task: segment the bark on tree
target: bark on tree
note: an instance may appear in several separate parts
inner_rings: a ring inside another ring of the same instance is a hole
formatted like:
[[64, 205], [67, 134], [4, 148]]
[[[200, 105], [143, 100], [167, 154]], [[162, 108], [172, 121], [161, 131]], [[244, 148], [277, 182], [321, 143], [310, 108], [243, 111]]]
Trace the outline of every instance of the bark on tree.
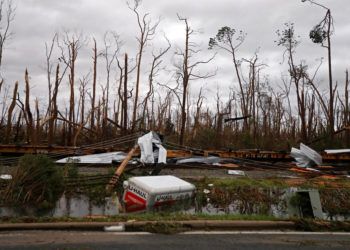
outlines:
[[11, 134], [12, 126], [12, 117], [13, 111], [16, 105], [16, 100], [18, 88], [18, 82], [16, 82], [14, 87], [12, 101], [8, 110], [7, 122], [5, 138], [4, 143], [7, 144], [9, 143]]
[[50, 115], [50, 119], [48, 123], [49, 128], [48, 137], [48, 144], [51, 145], [52, 145], [53, 141], [53, 139], [56, 129], [55, 131], [55, 126], [57, 118], [58, 112], [57, 101], [58, 89], [60, 81], [59, 75], [59, 71], [60, 67], [58, 63], [56, 69], [56, 71], [55, 82], [54, 87], [51, 104]]
[[131, 127], [131, 131], [134, 131], [136, 125], [137, 113], [139, 93], [140, 82], [141, 72], [142, 59], [145, 47], [148, 41], [152, 40], [159, 22], [152, 23], [148, 16], [150, 14], [144, 14], [141, 18], [138, 8], [140, 0], [134, 0], [134, 6], [132, 9], [136, 16], [139, 30], [139, 37], [137, 38], [138, 44], [137, 64], [136, 68], [137, 72], [136, 74], [135, 95], [132, 118]]
[[29, 77], [27, 69], [26, 68], [25, 75], [25, 111], [27, 119], [27, 135], [31, 145], [35, 145], [36, 143], [36, 135], [34, 129], [34, 124], [33, 117], [30, 106], [30, 90]]
[[197, 43], [190, 42], [190, 37], [193, 33], [193, 31], [189, 26], [187, 18], [183, 18], [178, 15], [178, 20], [185, 22], [185, 39], [184, 50], [177, 53], [177, 55], [181, 56], [181, 64], [176, 65], [178, 78], [177, 79], [178, 84], [181, 84], [182, 90], [181, 96], [180, 98], [173, 88], [173, 91], [178, 99], [180, 104], [181, 112], [181, 123], [179, 141], [180, 145], [184, 145], [185, 132], [187, 120], [187, 112], [186, 114], [188, 92], [189, 90], [189, 85], [190, 81], [201, 79], [205, 79], [211, 77], [215, 75], [215, 73], [208, 73], [203, 75], [198, 72], [194, 72], [199, 65], [208, 63], [214, 59], [215, 55], [211, 57], [207, 60], [203, 61], [190, 62], [190, 59], [194, 54], [199, 52]]
[[90, 127], [92, 131], [94, 129], [95, 113], [95, 106], [96, 92], [96, 88], [97, 70], [97, 47], [96, 40], [94, 39], [93, 58], [93, 73], [92, 90], [91, 109], [91, 114]]
[[[10, 29], [11, 28], [11, 24], [14, 20], [15, 14], [15, 7], [13, 6], [13, 2], [12, 0], [4, 1], [6, 0], [1, 0], [0, 3], [0, 78], [1, 76], [1, 69], [3, 58], [4, 49], [6, 44], [13, 34]], [[5, 5], [6, 2], [6, 7]]]
[[126, 134], [128, 130], [128, 100], [127, 102], [128, 96], [127, 84], [128, 78], [128, 56], [129, 55], [125, 54], [124, 61], [124, 78], [123, 97], [123, 126], [124, 134]]

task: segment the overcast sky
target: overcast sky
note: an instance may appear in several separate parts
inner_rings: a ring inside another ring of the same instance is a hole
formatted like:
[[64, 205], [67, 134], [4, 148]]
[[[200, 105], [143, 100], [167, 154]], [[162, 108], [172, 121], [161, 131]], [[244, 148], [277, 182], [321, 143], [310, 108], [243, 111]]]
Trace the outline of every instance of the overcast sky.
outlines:
[[[251, 58], [257, 50], [261, 63], [267, 64], [262, 73], [268, 76], [271, 83], [275, 85], [279, 83], [282, 74], [286, 74], [286, 64], [281, 64], [283, 48], [275, 46], [276, 30], [283, 28], [283, 22], [294, 22], [296, 34], [300, 36], [301, 43], [296, 54], [297, 61], [305, 60], [311, 71], [317, 66], [321, 57], [326, 57], [326, 50], [311, 42], [308, 37], [310, 29], [324, 17], [325, 10], [317, 6], [297, 0], [200, 0], [193, 1], [185, 0], [143, 0], [139, 9], [141, 13], [150, 13], [150, 17], [154, 20], [162, 18], [155, 38], [146, 49], [141, 82], [146, 82], [149, 68], [147, 58], [152, 50], [167, 46], [162, 34], [164, 33], [172, 43], [172, 48], [164, 64], [170, 72], [174, 70], [172, 57], [176, 49], [183, 47], [184, 35], [184, 24], [177, 19], [177, 14], [187, 18], [192, 29], [199, 31], [193, 37], [193, 41], [197, 42], [202, 50], [198, 56], [203, 59], [210, 57], [215, 52], [207, 50], [209, 38], [214, 36], [219, 28], [223, 26], [229, 26], [247, 33], [246, 39], [238, 51], [237, 57]], [[125, 45], [121, 49], [121, 54], [126, 53], [134, 59], [137, 52], [137, 43], [135, 38], [138, 33], [135, 15], [127, 6], [125, 0], [14, 0], [16, 7], [16, 16], [12, 26], [14, 35], [11, 41], [7, 44], [4, 55], [2, 72], [8, 84], [18, 80], [23, 87], [24, 69], [28, 68], [31, 77], [32, 89], [32, 95], [43, 99], [47, 92], [47, 86], [45, 66], [45, 42], [50, 42], [55, 32], [60, 32], [67, 30], [84, 34], [87, 42], [78, 54], [78, 78], [88, 73], [92, 67], [92, 36], [97, 39], [99, 49], [103, 49], [103, 36], [106, 31], [116, 31]], [[350, 68], [350, 0], [319, 0], [318, 2], [330, 8], [334, 19], [335, 32], [332, 37], [334, 79], [343, 85], [346, 68]], [[207, 96], [214, 96], [218, 85], [224, 97], [229, 87], [237, 86], [229, 56], [220, 50], [214, 61], [202, 69], [203, 73], [217, 68], [217, 73], [215, 77], [192, 84], [194, 94], [200, 86], [205, 85]], [[326, 86], [327, 82], [326, 63], [324, 63], [317, 77], [319, 84]], [[105, 83], [105, 73], [100, 69], [98, 79], [100, 85]], [[169, 80], [168, 72], [157, 79], [163, 82]], [[68, 87], [66, 82], [62, 84], [62, 91]], [[136, 79], [133, 75], [130, 84]], [[103, 62], [100, 58], [101, 68]], [[144, 86], [141, 91], [146, 91]]]

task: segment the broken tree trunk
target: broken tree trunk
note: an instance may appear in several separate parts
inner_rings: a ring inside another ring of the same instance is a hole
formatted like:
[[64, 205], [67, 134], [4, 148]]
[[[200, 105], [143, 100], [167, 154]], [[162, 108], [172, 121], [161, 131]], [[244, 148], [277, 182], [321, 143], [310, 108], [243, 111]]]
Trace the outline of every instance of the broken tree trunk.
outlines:
[[137, 149], [138, 148], [138, 144], [136, 144], [129, 152], [125, 159], [122, 162], [116, 170], [113, 176], [108, 184], [107, 183], [106, 189], [107, 191], [111, 191], [114, 188], [118, 181], [120, 177], [128, 163], [131, 158]]
[[33, 124], [34, 124], [33, 117], [30, 107], [30, 92], [29, 77], [27, 69], [26, 68], [25, 75], [25, 114], [26, 112], [28, 122], [27, 123], [27, 135], [29, 140], [30, 138], [30, 143], [31, 145], [35, 145], [36, 143], [36, 137]]
[[5, 139], [5, 144], [8, 144], [9, 142], [10, 137], [11, 133], [12, 125], [12, 114], [16, 104], [16, 99], [18, 87], [18, 82], [16, 82], [14, 88], [12, 101], [9, 108], [8, 113], [7, 123]]

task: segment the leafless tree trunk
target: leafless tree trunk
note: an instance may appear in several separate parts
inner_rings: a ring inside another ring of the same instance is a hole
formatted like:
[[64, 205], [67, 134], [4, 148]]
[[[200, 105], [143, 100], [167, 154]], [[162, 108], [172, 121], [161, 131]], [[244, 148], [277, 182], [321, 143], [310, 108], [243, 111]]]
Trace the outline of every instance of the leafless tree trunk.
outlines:
[[99, 98], [98, 103], [97, 113], [96, 122], [96, 134], [98, 137], [100, 141], [101, 139], [101, 101]]
[[4, 81], [4, 79], [1, 79], [0, 82], [0, 94], [1, 92]]
[[31, 141], [31, 144], [34, 145], [36, 144], [36, 137], [34, 129], [34, 125], [33, 116], [30, 107], [30, 91], [29, 78], [27, 69], [26, 68], [25, 75], [25, 111], [27, 118], [27, 134]]
[[286, 23], [284, 31], [277, 31], [277, 35], [279, 36], [279, 40], [277, 42], [277, 46], [283, 46], [286, 48], [285, 53], [287, 53], [288, 59], [289, 72], [291, 79], [295, 86], [296, 90], [298, 108], [298, 112], [300, 120], [301, 132], [301, 140], [306, 143], [309, 139], [307, 125], [307, 94], [305, 88], [308, 77], [306, 70], [306, 66], [301, 63], [298, 65], [295, 64], [294, 56], [295, 50], [299, 42], [296, 39], [294, 32], [294, 24], [290, 24]]
[[[80, 124], [85, 124], [85, 104], [86, 90], [87, 92], [86, 88], [89, 81], [88, 78], [89, 78], [89, 74], [86, 75], [82, 77], [84, 78], [79, 79], [80, 85], [79, 89], [80, 95]], [[92, 113], [92, 110], [91, 111]]]
[[[214, 38], [210, 38], [209, 43], [209, 49], [216, 47], [225, 51], [229, 53], [232, 58], [232, 61], [234, 65], [234, 69], [237, 79], [239, 85], [241, 100], [241, 111], [243, 116], [248, 116], [248, 108], [246, 102], [246, 95], [243, 84], [240, 71], [240, 63], [237, 58], [236, 54], [238, 49], [244, 41], [246, 34], [242, 31], [240, 31], [235, 39], [236, 30], [232, 28], [226, 26], [219, 29], [217, 34]], [[244, 128], [247, 129], [248, 123], [246, 119], [244, 121]]]
[[334, 93], [335, 89], [333, 87], [332, 67], [332, 63], [331, 42], [331, 38], [330, 40], [331, 32], [331, 27], [333, 22], [331, 12], [328, 8], [327, 13], [325, 18], [328, 19], [327, 22], [327, 44], [326, 49], [327, 47], [328, 65], [329, 85], [329, 115], [330, 119], [329, 123], [329, 127], [332, 139], [333, 139], [334, 131]]
[[199, 92], [196, 104], [196, 109], [194, 117], [194, 121], [192, 133], [192, 140], [194, 140], [196, 138], [197, 132], [198, 131], [200, 122], [199, 121], [204, 98], [203, 93], [203, 88], [201, 87]]
[[323, 47], [327, 49], [328, 65], [329, 89], [328, 117], [327, 126], [328, 133], [330, 134], [331, 144], [334, 138], [334, 131], [335, 119], [334, 115], [335, 103], [336, 98], [335, 97], [335, 93], [336, 87], [333, 87], [332, 66], [331, 40], [331, 36], [333, 33], [333, 18], [330, 9], [324, 5], [320, 4], [313, 0], [303, 0], [313, 4], [326, 10], [326, 14], [318, 24], [314, 26], [310, 33], [310, 38], [314, 43], [319, 44]]
[[48, 123], [49, 128], [48, 135], [48, 145], [50, 145], [53, 143], [54, 129], [54, 125], [57, 118], [57, 99], [59, 80], [59, 64], [57, 64], [56, 71], [56, 75], [54, 88], [52, 98], [50, 102], [51, 103], [50, 114], [50, 119]]
[[[349, 77], [348, 70], [346, 70], [345, 87], [345, 100], [344, 117], [344, 126], [350, 126], [350, 116], [349, 111], [350, 113], [349, 104]], [[347, 129], [346, 132], [346, 138], [347, 146], [350, 146], [350, 129]]]
[[152, 53], [153, 58], [151, 66], [151, 68], [148, 79], [149, 85], [149, 89], [147, 93], [145, 98], [144, 99], [143, 104], [142, 121], [141, 119], [142, 124], [146, 124], [145, 119], [148, 103], [149, 98], [152, 96], [153, 92], [153, 85], [154, 79], [157, 75], [158, 74], [160, 69], [159, 68], [162, 62], [161, 58], [170, 50], [171, 46], [168, 40], [168, 47], [165, 49], [160, 49], [159, 53], [157, 54]]
[[18, 82], [16, 82], [14, 87], [12, 101], [8, 110], [7, 122], [5, 138], [4, 142], [5, 144], [9, 143], [11, 134], [12, 124], [12, 117], [13, 111], [16, 105], [16, 99], [18, 88]]
[[51, 59], [55, 43], [55, 40], [57, 40], [58, 33], [55, 33], [52, 39], [50, 47], [47, 43], [45, 43], [46, 61], [46, 66], [48, 86], [48, 99], [49, 101], [47, 109], [47, 114], [49, 114], [51, 113], [51, 109], [52, 89], [52, 84], [51, 80], [52, 68]]
[[152, 23], [148, 17], [149, 13], [145, 14], [141, 17], [139, 12], [138, 7], [141, 1], [139, 0], [134, 0], [134, 7], [129, 9], [132, 9], [136, 16], [139, 29], [140, 33], [137, 39], [139, 48], [138, 47], [137, 61], [137, 65], [136, 69], [137, 71], [136, 78], [135, 95], [133, 111], [132, 120], [132, 126], [131, 130], [134, 131], [136, 124], [135, 124], [137, 117], [138, 100], [139, 94], [139, 89], [141, 73], [141, 66], [144, 49], [148, 41], [153, 39], [156, 29], [159, 23], [159, 21]]
[[120, 120], [121, 126], [119, 127], [124, 127], [122, 126], [123, 120], [123, 95], [122, 91], [123, 81], [123, 69], [118, 59], [117, 58], [117, 63], [119, 71], [119, 79], [117, 93], [118, 99], [117, 110], [117, 114], [114, 116], [116, 116], [115, 121], [116, 124], [120, 125], [119, 122], [119, 118]]
[[17, 119], [16, 126], [16, 131], [14, 137], [14, 142], [16, 143], [18, 141], [19, 137], [21, 124], [22, 118], [22, 111], [20, 111]]
[[14, 20], [15, 14], [15, 10], [16, 10], [13, 4], [12, 0], [1, 0], [0, 3], [0, 76], [1, 74], [1, 69], [3, 58], [4, 49], [6, 44], [13, 34], [10, 30], [11, 26], [11, 24]]
[[40, 121], [40, 116], [39, 105], [39, 101], [37, 97], [35, 100], [36, 119], [35, 130], [35, 145], [40, 144], [41, 132], [41, 126], [42, 128]]
[[94, 42], [93, 55], [94, 53], [93, 60], [93, 73], [92, 90], [91, 109], [91, 114], [90, 127], [92, 131], [94, 129], [95, 113], [95, 106], [96, 92], [96, 88], [97, 70], [97, 48], [96, 41], [94, 38]]
[[123, 109], [122, 107], [123, 113], [123, 127], [124, 133], [127, 133], [128, 129], [128, 100], [127, 102], [128, 96], [127, 84], [128, 78], [128, 56], [129, 55], [125, 54], [124, 61], [124, 76], [123, 101]]
[[194, 31], [189, 26], [187, 18], [183, 18], [178, 15], [178, 20], [185, 22], [185, 38], [184, 51], [177, 52], [177, 55], [181, 56], [181, 64], [176, 65], [177, 71], [177, 79], [178, 83], [181, 83], [182, 89], [182, 96], [180, 101], [181, 111], [181, 120], [180, 137], [179, 142], [182, 146], [184, 143], [185, 131], [187, 119], [186, 109], [187, 105], [187, 98], [189, 87], [190, 81], [199, 79], [203, 79], [211, 77], [216, 74], [214, 73], [202, 75], [198, 72], [194, 72], [199, 65], [209, 63], [215, 56], [215, 55], [205, 61], [198, 61], [191, 63], [190, 60], [194, 53], [200, 52], [194, 48], [199, 46], [190, 41], [190, 38]]
[[[110, 89], [110, 76], [113, 63], [116, 60], [121, 46], [121, 42], [119, 37], [116, 33], [112, 32], [106, 32], [104, 36], [104, 51], [102, 52], [102, 56], [104, 57], [106, 65], [105, 67], [106, 71], [106, 102], [105, 109], [107, 109], [103, 112], [106, 114], [106, 118], [108, 118], [109, 103], [109, 99], [110, 93], [109, 95]], [[113, 42], [116, 46], [116, 48], [110, 54], [110, 49], [111, 49]]]
[[71, 38], [67, 32], [63, 38], [63, 43], [66, 48], [67, 52], [65, 54], [65, 48], [58, 43], [61, 50], [61, 55], [60, 59], [64, 62], [69, 69], [69, 84], [70, 88], [69, 111], [69, 116], [68, 120], [69, 122], [68, 126], [67, 141], [68, 145], [71, 145], [73, 136], [75, 133], [75, 93], [74, 95], [75, 89], [75, 69], [78, 52], [82, 45], [81, 36], [72, 35]]

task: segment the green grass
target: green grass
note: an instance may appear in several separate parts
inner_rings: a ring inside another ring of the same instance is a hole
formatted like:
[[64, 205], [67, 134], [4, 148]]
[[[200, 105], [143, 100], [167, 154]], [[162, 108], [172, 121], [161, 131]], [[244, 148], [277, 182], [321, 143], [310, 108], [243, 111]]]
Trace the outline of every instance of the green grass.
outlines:
[[139, 221], [177, 221], [200, 220], [257, 220], [261, 221], [272, 220], [282, 220], [271, 216], [261, 215], [251, 215], [227, 214], [219, 215], [197, 214], [194, 215], [182, 213], [143, 213], [141, 214], [126, 214], [106, 217], [98, 218], [83, 218], [61, 217], [53, 218], [55, 217], [4, 217], [0, 218], [0, 223], [34, 223], [57, 222], [116, 222]]
[[[238, 178], [204, 178], [198, 181], [190, 181], [194, 184], [199, 188], [208, 188], [208, 184], [213, 184], [214, 187], [221, 188], [251, 187], [252, 188], [285, 188], [292, 187], [287, 182], [282, 179], [275, 178], [263, 179], [254, 179], [246, 177], [240, 177]], [[300, 184], [292, 186], [304, 188], [310, 188], [325, 189], [329, 188], [350, 189], [350, 181], [347, 179], [322, 180], [318, 179], [309, 179]]]
[[209, 183], [210, 184], [213, 184], [214, 187], [226, 188], [243, 187], [251, 187], [272, 188], [274, 187], [279, 188], [285, 188], [289, 186], [282, 180], [276, 179], [254, 179], [246, 177], [242, 177], [240, 178], [205, 178], [202, 180], [195, 183], [194, 184], [199, 186], [196, 187], [207, 187]]

